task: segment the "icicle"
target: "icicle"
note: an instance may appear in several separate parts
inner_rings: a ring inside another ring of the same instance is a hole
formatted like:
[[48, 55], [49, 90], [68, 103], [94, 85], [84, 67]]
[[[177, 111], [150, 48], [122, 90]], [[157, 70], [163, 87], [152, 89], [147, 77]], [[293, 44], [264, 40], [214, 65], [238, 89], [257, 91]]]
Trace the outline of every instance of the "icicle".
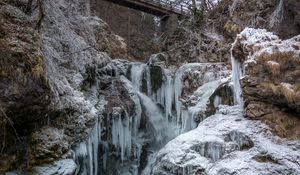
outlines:
[[146, 72], [146, 79], [147, 91], [147, 95], [150, 97], [152, 94], [152, 90], [151, 79], [150, 68], [149, 67], [150, 66], [146, 67], [145, 72], [146, 70], [145, 74]]
[[172, 117], [172, 107], [174, 99], [174, 88], [173, 79], [170, 74], [165, 73], [166, 77], [166, 80], [164, 88], [165, 94], [165, 106], [164, 104], [165, 109], [165, 113], [167, 120], [170, 117]]
[[120, 151], [121, 157], [121, 161], [123, 162], [125, 158], [125, 156], [130, 156], [132, 144], [131, 131], [131, 123], [127, 113], [126, 115], [126, 112], [124, 116], [122, 116], [122, 109], [119, 107], [115, 107], [114, 109], [113, 107], [113, 112], [112, 134], [112, 143], [115, 147], [116, 149]]
[[175, 103], [175, 108], [177, 116], [176, 121], [178, 123], [180, 122], [181, 112], [181, 108], [182, 104], [180, 100], [182, 91], [182, 79], [181, 81], [182, 74], [182, 70], [181, 72], [180, 70], [176, 72], [175, 76], [174, 87]]
[[146, 66], [145, 64], [135, 63], [133, 63], [131, 68], [131, 81], [134, 86], [137, 90], [141, 90], [140, 89], [142, 83], [143, 73]]
[[214, 99], [214, 107], [216, 108], [222, 103], [221, 100], [222, 100], [220, 96], [217, 95]]
[[101, 131], [102, 131], [100, 122], [97, 119], [96, 124], [91, 133], [87, 141], [85, 142], [81, 142], [77, 148], [75, 150], [75, 158], [74, 158], [77, 165], [80, 165], [77, 169], [75, 174], [88, 175], [92, 175], [97, 174], [98, 170], [98, 148], [101, 141]]
[[184, 133], [196, 128], [197, 127], [197, 123], [194, 121], [195, 115], [199, 114], [198, 113], [198, 111], [190, 111], [186, 109], [183, 109], [182, 112], [183, 124], [182, 122], [181, 129], [180, 133]]
[[107, 165], [107, 161], [109, 154], [109, 146], [107, 142], [103, 142], [104, 151], [103, 160], [103, 169], [106, 170]]
[[233, 57], [232, 51], [233, 47], [231, 50], [231, 54], [232, 72], [232, 80], [234, 91], [234, 103], [239, 105], [242, 106], [243, 106], [242, 91], [240, 83], [240, 79], [241, 79], [243, 75], [242, 72], [241, 64], [238, 60]]
[[198, 145], [197, 146], [197, 151], [203, 156], [209, 158], [211, 158], [214, 162], [218, 160], [224, 155], [225, 151], [225, 146], [223, 142], [212, 141], [210, 142], [204, 142]]

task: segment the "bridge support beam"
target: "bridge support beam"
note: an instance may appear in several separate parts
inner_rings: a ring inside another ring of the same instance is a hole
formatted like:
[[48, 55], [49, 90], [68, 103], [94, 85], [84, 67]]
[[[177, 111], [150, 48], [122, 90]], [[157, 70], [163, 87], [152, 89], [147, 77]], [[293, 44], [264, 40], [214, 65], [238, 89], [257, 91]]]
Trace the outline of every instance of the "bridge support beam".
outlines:
[[174, 14], [170, 14], [170, 15], [162, 17], [160, 22], [161, 24], [161, 32], [165, 34], [167, 36], [169, 36], [173, 34], [178, 26], [178, 15]]

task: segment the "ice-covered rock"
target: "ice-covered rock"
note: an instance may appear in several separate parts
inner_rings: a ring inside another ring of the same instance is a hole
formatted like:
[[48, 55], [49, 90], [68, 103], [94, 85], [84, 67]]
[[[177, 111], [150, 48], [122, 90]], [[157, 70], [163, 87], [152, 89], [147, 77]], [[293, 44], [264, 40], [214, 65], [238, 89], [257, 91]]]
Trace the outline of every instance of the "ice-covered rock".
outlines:
[[77, 166], [73, 160], [71, 159], [62, 159], [64, 160], [59, 160], [54, 162], [53, 164], [49, 166], [46, 165], [38, 167], [35, 168], [35, 174], [38, 175], [73, 175], [75, 172]]
[[[15, 88], [6, 88], [0, 84], [2, 90], [9, 96], [11, 92], [20, 96], [18, 103], [22, 103], [23, 89], [26, 94], [26, 105], [20, 105], [22, 109], [21, 113], [26, 116], [14, 123], [21, 125], [20, 130], [14, 130], [12, 134], [25, 145], [22, 147], [13, 142], [19, 150], [17, 154], [25, 156], [17, 159], [12, 155], [0, 161], [0, 174], [8, 169], [15, 169], [21, 167], [20, 170], [28, 171], [24, 167], [30, 169], [34, 166], [38, 166], [46, 163], [49, 168], [57, 167], [54, 161], [60, 159], [74, 147], [75, 153], [74, 161], [77, 165], [77, 173], [86, 174], [98, 174], [100, 158], [104, 152], [99, 151], [99, 145], [102, 141], [102, 134], [109, 146], [114, 147], [114, 152], [120, 160], [131, 154], [131, 141], [128, 137], [137, 133], [140, 117], [135, 117], [135, 106], [137, 96], [131, 99], [130, 92], [120, 80], [119, 75], [125, 75], [126, 61], [117, 60], [112, 62], [109, 56], [120, 57], [126, 54], [126, 45], [123, 39], [113, 34], [106, 23], [97, 17], [89, 15], [89, 2], [81, 0], [72, 2], [62, 0], [44, 0], [41, 5], [34, 0], [32, 5], [38, 8], [32, 8], [32, 12], [24, 13], [26, 2], [15, 3], [11, 1], [0, 4], [1, 11], [0, 15], [1, 21], [5, 21], [6, 25], [0, 28], [7, 27], [19, 31], [11, 33], [17, 54], [11, 53], [22, 60], [20, 64], [12, 59], [8, 59], [16, 63], [20, 68], [15, 69], [11, 65], [7, 68], [14, 70], [16, 76], [11, 76], [6, 73], [6, 62], [0, 76], [12, 77], [23, 82], [22, 88], [16, 85]], [[119, 107], [123, 109], [121, 125], [124, 128], [119, 128], [120, 120], [112, 115], [113, 110]], [[14, 20], [15, 26], [4, 20], [4, 14]], [[6, 114], [6, 107], [2, 109], [2, 95], [0, 115]], [[7, 101], [7, 104], [11, 103], [16, 113], [18, 105]], [[0, 78], [10, 86], [14, 84], [5, 79]], [[107, 122], [103, 130], [99, 122]], [[40, 26], [35, 26], [40, 16]], [[1, 31], [1, 39], [6, 34]], [[8, 4], [12, 4], [19, 7], [13, 7]], [[3, 167], [2, 162], [8, 166]], [[14, 38], [15, 33], [18, 37]], [[23, 50], [25, 54], [23, 59]], [[18, 77], [22, 75], [27, 77]], [[27, 114], [27, 105], [29, 106]]]
[[180, 174], [200, 174], [219, 175], [231, 173], [238, 174], [291, 174], [295, 175], [300, 173], [300, 168], [299, 161], [300, 153], [296, 150], [300, 145], [300, 141], [290, 141], [281, 139], [271, 133], [267, 127], [259, 121], [254, 121], [244, 118], [240, 106], [220, 106], [219, 111], [214, 115], [206, 119], [199, 124], [198, 128], [179, 136], [170, 142], [159, 152], [151, 174], [163, 175]]
[[243, 92], [243, 98], [245, 101], [246, 116], [257, 119], [260, 118], [271, 126], [278, 135], [285, 137], [299, 137], [300, 132], [299, 127], [300, 121], [299, 117], [300, 113], [300, 96], [299, 85], [300, 81], [299, 77], [300, 59], [300, 37], [299, 35], [287, 40], [281, 40], [274, 34], [263, 29], [257, 29], [247, 28], [238, 35], [233, 45], [232, 50], [233, 76], [234, 84], [238, 86], [236, 98], [237, 100]]

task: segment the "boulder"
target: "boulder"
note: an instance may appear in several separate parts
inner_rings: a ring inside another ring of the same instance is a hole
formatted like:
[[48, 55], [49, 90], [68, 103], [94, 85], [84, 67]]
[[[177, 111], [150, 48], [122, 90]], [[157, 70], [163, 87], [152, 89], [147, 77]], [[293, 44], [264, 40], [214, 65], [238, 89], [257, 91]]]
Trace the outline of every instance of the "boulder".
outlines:
[[[298, 137], [300, 136], [298, 132], [290, 132], [300, 124], [300, 90], [299, 86], [300, 82], [300, 35], [299, 35], [287, 40], [282, 40], [272, 33], [262, 29], [255, 29], [247, 28], [238, 35], [232, 49], [233, 58], [239, 62], [244, 69], [243, 73], [243, 77], [240, 82], [243, 92], [243, 96], [245, 103], [246, 116], [253, 119], [267, 118], [267, 122], [281, 136], [288, 137]], [[281, 119], [288, 120], [281, 129], [285, 131], [279, 131], [278, 126]], [[295, 116], [296, 118], [291, 118], [288, 116]]]

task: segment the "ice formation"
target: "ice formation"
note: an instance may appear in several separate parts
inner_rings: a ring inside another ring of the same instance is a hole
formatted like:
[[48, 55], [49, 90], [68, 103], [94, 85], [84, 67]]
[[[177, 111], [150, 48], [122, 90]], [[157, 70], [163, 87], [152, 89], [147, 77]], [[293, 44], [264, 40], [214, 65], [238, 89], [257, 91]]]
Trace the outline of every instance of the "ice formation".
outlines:
[[120, 153], [121, 157], [121, 161], [124, 161], [124, 156], [129, 157], [131, 153], [131, 149], [132, 145], [131, 141], [132, 141], [131, 135], [132, 117], [131, 120], [126, 112], [125, 112], [123, 116], [122, 113], [123, 110], [119, 107], [115, 107], [114, 109], [113, 107], [112, 118], [113, 116], [112, 129], [112, 143], [117, 150], [119, 150], [118, 153]]
[[[280, 139], [272, 134], [265, 125], [258, 121], [252, 121], [243, 117], [242, 111], [239, 106], [220, 106], [218, 113], [202, 121], [197, 128], [191, 131], [181, 135], [171, 141], [158, 153], [158, 157], [151, 173], [155, 175], [163, 174], [167, 175], [178, 174], [195, 174], [196, 171], [211, 175], [228, 174], [289, 174], [296, 175], [300, 173], [300, 167], [298, 159], [300, 154], [296, 148], [300, 146], [300, 141], [288, 141]], [[270, 161], [261, 161], [256, 159], [263, 156], [269, 157]]]
[[[230, 78], [224, 78], [218, 80], [210, 81], [207, 83], [198, 88], [190, 98], [191, 99], [196, 102], [196, 105], [194, 106], [189, 107], [188, 110], [189, 114], [187, 116], [183, 115], [185, 119], [184, 124], [182, 129], [185, 132], [190, 130], [196, 128], [196, 124], [195, 121], [199, 122], [203, 121], [206, 117], [209, 117], [205, 114], [207, 107], [207, 106], [210, 101], [210, 99], [220, 85], [230, 80], [228, 79]], [[214, 99], [213, 103], [215, 108], [217, 108], [221, 103], [221, 98], [217, 95]]]
[[240, 79], [241, 79], [243, 75], [242, 70], [241, 64], [237, 59], [236, 60], [232, 54], [232, 50], [231, 49], [231, 54], [232, 72], [232, 80], [234, 91], [234, 100], [235, 104], [237, 104], [243, 106], [242, 91], [240, 83]]
[[76, 174], [89, 175], [97, 174], [98, 170], [98, 148], [101, 141], [101, 122], [97, 121], [95, 126], [90, 134], [90, 135], [87, 141], [83, 142], [80, 143], [75, 150], [75, 158], [74, 156], [75, 161], [78, 166], [76, 170]]
[[[201, 115], [199, 113], [204, 113], [205, 111], [210, 97], [220, 85], [222, 83], [227, 80], [221, 79], [225, 76], [220, 76], [222, 73], [222, 71], [219, 72], [219, 77], [215, 77], [214, 73], [208, 68], [215, 64], [205, 63], [194, 63], [186, 64], [181, 67], [175, 72], [167, 69], [161, 68], [162, 72], [162, 83], [160, 87], [155, 91], [152, 90], [150, 68], [151, 67], [144, 64], [138, 63], [133, 63], [131, 69], [131, 80], [138, 90], [146, 82], [147, 92], [148, 96], [156, 103], [161, 105], [163, 107], [166, 120], [177, 129], [175, 129], [178, 134], [188, 131], [196, 127], [195, 116]], [[195, 91], [194, 97], [197, 97], [197, 105], [190, 107], [186, 107], [182, 102], [182, 93], [183, 83], [182, 76], [188, 73], [194, 74], [194, 76], [199, 76], [203, 81], [203, 85], [202, 89], [200, 88], [201, 93]], [[208, 72], [199, 72], [192, 70], [198, 68], [208, 69]], [[216, 64], [216, 65], [221, 67], [221, 65]], [[192, 73], [194, 71], [197, 73]]]
[[142, 84], [142, 81], [143, 75], [146, 65], [141, 63], [135, 63], [131, 64], [131, 81], [135, 88], [139, 91], [140, 91], [140, 88]]

